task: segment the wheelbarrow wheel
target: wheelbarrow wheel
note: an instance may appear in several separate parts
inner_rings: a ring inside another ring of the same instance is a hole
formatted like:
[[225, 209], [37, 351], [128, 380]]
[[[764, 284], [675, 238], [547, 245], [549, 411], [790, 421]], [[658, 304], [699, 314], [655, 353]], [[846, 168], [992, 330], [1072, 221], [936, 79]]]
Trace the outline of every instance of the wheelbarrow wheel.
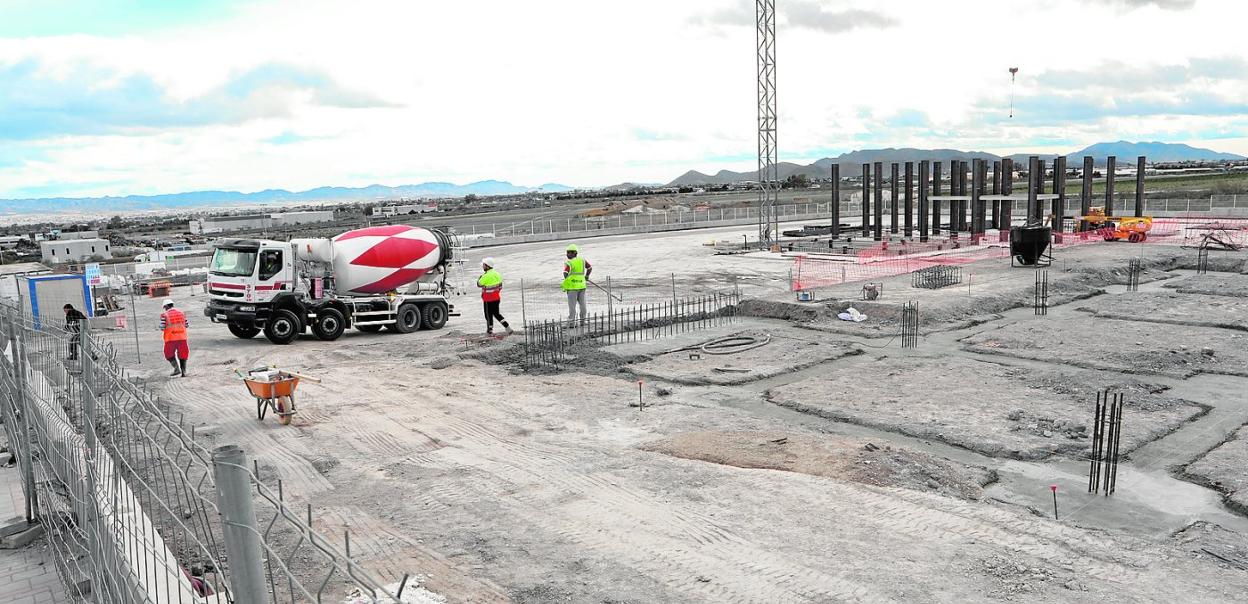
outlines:
[[280, 396], [275, 401], [275, 411], [277, 414], [280, 425], [289, 425], [293, 417], [293, 403], [290, 396]]

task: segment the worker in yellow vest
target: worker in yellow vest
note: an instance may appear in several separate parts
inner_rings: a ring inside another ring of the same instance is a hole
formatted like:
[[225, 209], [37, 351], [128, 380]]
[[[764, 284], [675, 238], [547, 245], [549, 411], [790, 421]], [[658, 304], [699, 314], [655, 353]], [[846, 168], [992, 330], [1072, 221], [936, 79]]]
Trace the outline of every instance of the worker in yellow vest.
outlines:
[[189, 354], [189, 346], [187, 340], [187, 318], [182, 312], [174, 307], [173, 299], [165, 299], [162, 304], [164, 311], [160, 317], [160, 328], [163, 332], [164, 350], [165, 357], [174, 369], [170, 377], [186, 377], [187, 361]]
[[493, 323], [496, 318], [509, 335], [514, 332], [500, 312], [501, 294], [503, 283], [501, 275], [494, 267], [494, 258], [488, 257], [482, 260], [482, 273], [477, 282], [477, 286], [481, 289], [484, 312], [487, 323], [487, 334], [493, 334]]
[[579, 256], [579, 250], [577, 245], [571, 244], [566, 247], [566, 260], [564, 267], [561, 288], [567, 295], [569, 311], [569, 322], [575, 326], [577, 319], [577, 310], [578, 304], [580, 311], [580, 321], [583, 326], [587, 319], [587, 306], [586, 289], [588, 280], [592, 271], [590, 263]]

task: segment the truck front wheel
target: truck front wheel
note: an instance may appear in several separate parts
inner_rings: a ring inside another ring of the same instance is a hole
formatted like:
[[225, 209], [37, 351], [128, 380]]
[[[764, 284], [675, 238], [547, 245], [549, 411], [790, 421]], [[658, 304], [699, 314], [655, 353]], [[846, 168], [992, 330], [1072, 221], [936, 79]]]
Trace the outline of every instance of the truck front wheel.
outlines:
[[265, 337], [275, 344], [284, 345], [293, 342], [304, 329], [298, 317], [291, 311], [283, 309], [273, 312], [264, 329]]
[[404, 334], [415, 332], [420, 328], [421, 322], [421, 316], [420, 309], [414, 304], [410, 303], [406, 303], [400, 306], [396, 314], [396, 322], [388, 326], [395, 332]]
[[228, 323], [228, 328], [231, 333], [237, 337], [243, 339], [250, 339], [259, 334], [261, 330], [255, 327], [247, 326], [232, 323]]
[[442, 328], [447, 321], [448, 315], [448, 311], [446, 305], [440, 302], [431, 302], [425, 304], [422, 309], [423, 321], [425, 329], [434, 330]]
[[343, 334], [345, 327], [345, 321], [342, 313], [335, 309], [331, 308], [323, 308], [317, 311], [317, 316], [315, 321], [312, 325], [312, 331], [317, 338], [324, 341], [332, 341], [337, 339]]

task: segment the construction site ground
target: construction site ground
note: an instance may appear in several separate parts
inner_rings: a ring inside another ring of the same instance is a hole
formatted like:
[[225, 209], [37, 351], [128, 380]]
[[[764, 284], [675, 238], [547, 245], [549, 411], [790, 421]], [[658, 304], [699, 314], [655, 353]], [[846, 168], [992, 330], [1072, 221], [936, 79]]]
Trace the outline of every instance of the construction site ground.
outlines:
[[[746, 298], [733, 322], [635, 342], [578, 345], [560, 369], [523, 370], [520, 335], [497, 341], [464, 338], [484, 331], [478, 304], [468, 295], [455, 300], [462, 313], [441, 330], [402, 335], [349, 332], [334, 343], [307, 336], [287, 347], [236, 338], [202, 316], [203, 294], [180, 289], [173, 296], [191, 317], [191, 376], [167, 379], [156, 323], [158, 301], [140, 300], [139, 324], [150, 325], [135, 372], [161, 390], [208, 444], [239, 444], [296, 502], [312, 504], [315, 524], [331, 536], [350, 529], [352, 553], [387, 582], [409, 573], [451, 602], [998, 601], [1241, 601], [1248, 590], [1248, 520], [1243, 511], [1247, 374], [1243, 315], [1231, 305], [1248, 287], [1241, 252], [1212, 252], [1233, 273], [1194, 274], [1197, 251], [1158, 244], [1099, 243], [1059, 250], [1051, 267], [1047, 315], [1033, 310], [1035, 272], [996, 258], [962, 266], [971, 283], [933, 290], [911, 288], [909, 274], [884, 278], [884, 298], [863, 304], [859, 282], [817, 290], [815, 303], [798, 303], [787, 289], [791, 258], [716, 254], [701, 242], [739, 232], [600, 238], [581, 246], [596, 272], [624, 289], [624, 303], [738, 286]], [[557, 286], [562, 243], [490, 249], [505, 279], [503, 314], [557, 318], [565, 305]], [[1088, 454], [1095, 392], [1108, 388], [1126, 394], [1121, 461], [1114, 495], [1088, 494]], [[256, 419], [255, 405], [232, 370], [271, 364], [316, 375], [323, 383], [300, 385], [297, 414], [290, 426]], [[918, 303], [921, 332], [917, 348], [903, 350], [897, 337], [901, 304]], [[741, 334], [767, 344], [736, 355], [702, 354], [701, 342]], [[1126, 264], [1134, 256], [1144, 261], [1139, 292], [1127, 291]], [[834, 314], [852, 304], [869, 317], [861, 323], [838, 321]], [[516, 294], [521, 277], [527, 282], [523, 312]], [[606, 295], [590, 291], [596, 309]], [[1057, 486], [1057, 519], [1050, 486]]]

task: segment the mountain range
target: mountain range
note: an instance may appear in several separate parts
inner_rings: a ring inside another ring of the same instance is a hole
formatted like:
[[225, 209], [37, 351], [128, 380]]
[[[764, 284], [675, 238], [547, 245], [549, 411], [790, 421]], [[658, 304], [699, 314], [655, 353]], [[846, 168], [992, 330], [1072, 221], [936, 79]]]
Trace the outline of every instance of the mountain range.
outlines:
[[126, 212], [152, 210], [185, 210], [214, 207], [272, 205], [292, 205], [308, 203], [383, 200], [406, 198], [449, 198], [469, 195], [506, 195], [539, 191], [552, 193], [572, 191], [571, 187], [550, 182], [537, 187], [523, 187], [504, 181], [486, 180], [463, 185], [444, 182], [428, 182], [419, 184], [395, 186], [373, 185], [355, 188], [347, 187], [322, 187], [296, 192], [280, 189], [271, 189], [249, 193], [233, 191], [201, 191], [156, 195], [136, 195], [116, 197], [8, 199], [0, 200], [0, 214], [24, 214]]
[[[982, 159], [996, 161], [1005, 158], [1013, 160], [1016, 166], [1025, 166], [1031, 154], [1024, 153], [1002, 156], [984, 152], [968, 152], [951, 149], [886, 148], [854, 151], [832, 158], [824, 158], [805, 165], [781, 161], [777, 165], [779, 179], [783, 180], [794, 174], [800, 174], [812, 179], [829, 177], [831, 164], [840, 164], [841, 177], [861, 175], [863, 163], [883, 162], [889, 164], [896, 162], [941, 161]], [[1184, 144], [1153, 142], [1136, 143], [1121, 141], [1110, 143], [1098, 143], [1067, 154], [1069, 166], [1081, 165], [1083, 156], [1093, 156], [1096, 166], [1103, 166], [1109, 156], [1116, 156], [1120, 166], [1134, 163], [1137, 156], [1144, 155], [1151, 162], [1245, 160], [1243, 156], [1194, 147]], [[723, 169], [712, 175], [690, 170], [665, 186], [681, 186], [727, 184], [743, 181], [757, 180], [757, 171], [735, 172]], [[1057, 154], [1033, 154], [1050, 163]]]

